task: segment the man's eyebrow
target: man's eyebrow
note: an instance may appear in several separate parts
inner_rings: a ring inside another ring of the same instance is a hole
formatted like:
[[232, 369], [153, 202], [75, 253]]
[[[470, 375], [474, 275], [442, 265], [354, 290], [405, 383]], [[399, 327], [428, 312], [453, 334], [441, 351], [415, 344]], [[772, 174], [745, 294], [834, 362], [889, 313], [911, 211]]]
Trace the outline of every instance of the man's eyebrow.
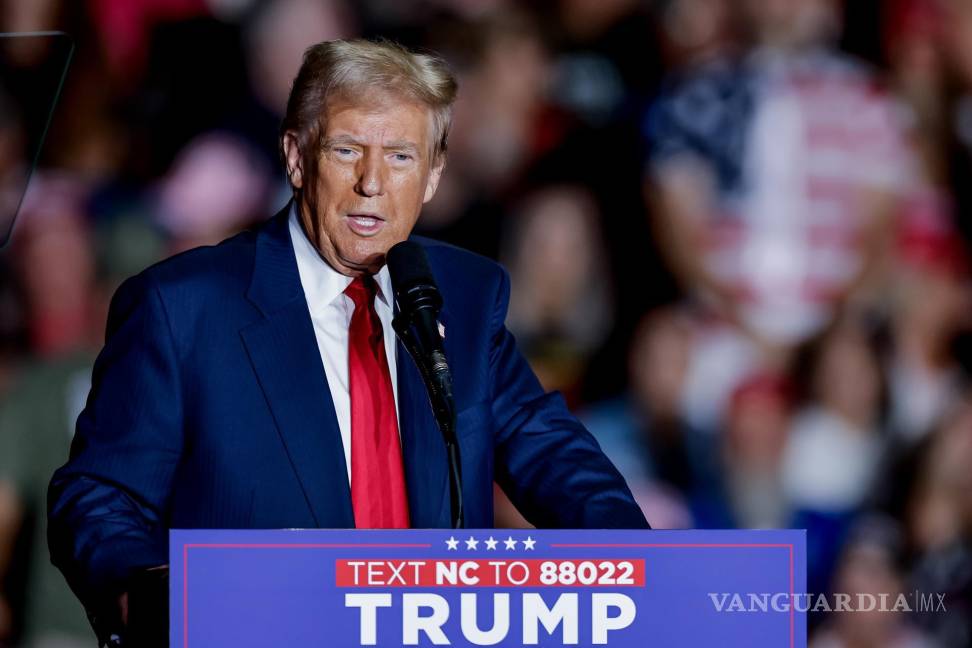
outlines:
[[350, 135], [338, 135], [338, 136], [326, 138], [323, 143], [323, 148], [329, 148], [341, 145], [352, 145], [363, 146], [363, 144]]
[[417, 145], [412, 142], [405, 140], [398, 140], [386, 143], [383, 147], [386, 150], [399, 150], [413, 152], [419, 151]]

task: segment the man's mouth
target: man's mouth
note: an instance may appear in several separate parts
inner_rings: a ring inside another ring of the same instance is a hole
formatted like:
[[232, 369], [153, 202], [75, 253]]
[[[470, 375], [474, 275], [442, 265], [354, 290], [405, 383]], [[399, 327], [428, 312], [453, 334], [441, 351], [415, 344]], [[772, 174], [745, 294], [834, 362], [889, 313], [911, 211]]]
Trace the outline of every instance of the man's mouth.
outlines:
[[347, 215], [348, 224], [350, 229], [360, 236], [371, 236], [379, 232], [385, 224], [385, 219], [376, 214], [361, 213], [357, 214], [352, 213]]

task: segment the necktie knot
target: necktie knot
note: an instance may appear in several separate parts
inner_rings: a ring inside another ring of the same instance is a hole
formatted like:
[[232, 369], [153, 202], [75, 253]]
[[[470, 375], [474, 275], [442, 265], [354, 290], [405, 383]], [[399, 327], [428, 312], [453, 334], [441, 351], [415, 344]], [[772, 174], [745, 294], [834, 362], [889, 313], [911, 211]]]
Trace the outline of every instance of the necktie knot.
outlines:
[[377, 286], [374, 279], [371, 275], [362, 275], [354, 278], [345, 290], [345, 294], [351, 299], [357, 309], [372, 308], [377, 290]]

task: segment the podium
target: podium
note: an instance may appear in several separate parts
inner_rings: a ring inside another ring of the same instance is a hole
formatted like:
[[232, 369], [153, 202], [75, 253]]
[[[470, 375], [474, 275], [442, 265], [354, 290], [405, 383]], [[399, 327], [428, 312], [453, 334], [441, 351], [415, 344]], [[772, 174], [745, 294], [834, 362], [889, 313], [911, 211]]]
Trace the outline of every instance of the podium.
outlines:
[[724, 646], [806, 647], [806, 618], [797, 594], [806, 591], [805, 532], [800, 530], [749, 531], [467, 530], [213, 530], [174, 530], [170, 532], [170, 644], [172, 648], [296, 646], [611, 646], [616, 648]]

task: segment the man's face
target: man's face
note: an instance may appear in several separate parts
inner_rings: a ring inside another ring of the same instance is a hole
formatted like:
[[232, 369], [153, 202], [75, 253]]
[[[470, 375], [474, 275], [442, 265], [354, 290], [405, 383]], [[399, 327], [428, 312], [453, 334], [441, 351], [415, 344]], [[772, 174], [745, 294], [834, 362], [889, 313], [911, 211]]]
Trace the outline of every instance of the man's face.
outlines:
[[326, 108], [322, 149], [317, 152], [318, 170], [316, 177], [305, 177], [295, 137], [289, 133], [283, 136], [290, 182], [298, 189], [314, 182], [316, 197], [316, 206], [303, 201], [299, 208], [304, 227], [327, 262], [340, 273], [351, 276], [379, 270], [389, 248], [407, 238], [418, 218], [422, 205], [434, 195], [442, 169], [442, 163], [432, 165], [430, 110], [421, 104], [386, 94], [379, 94], [356, 102], [334, 101]]

